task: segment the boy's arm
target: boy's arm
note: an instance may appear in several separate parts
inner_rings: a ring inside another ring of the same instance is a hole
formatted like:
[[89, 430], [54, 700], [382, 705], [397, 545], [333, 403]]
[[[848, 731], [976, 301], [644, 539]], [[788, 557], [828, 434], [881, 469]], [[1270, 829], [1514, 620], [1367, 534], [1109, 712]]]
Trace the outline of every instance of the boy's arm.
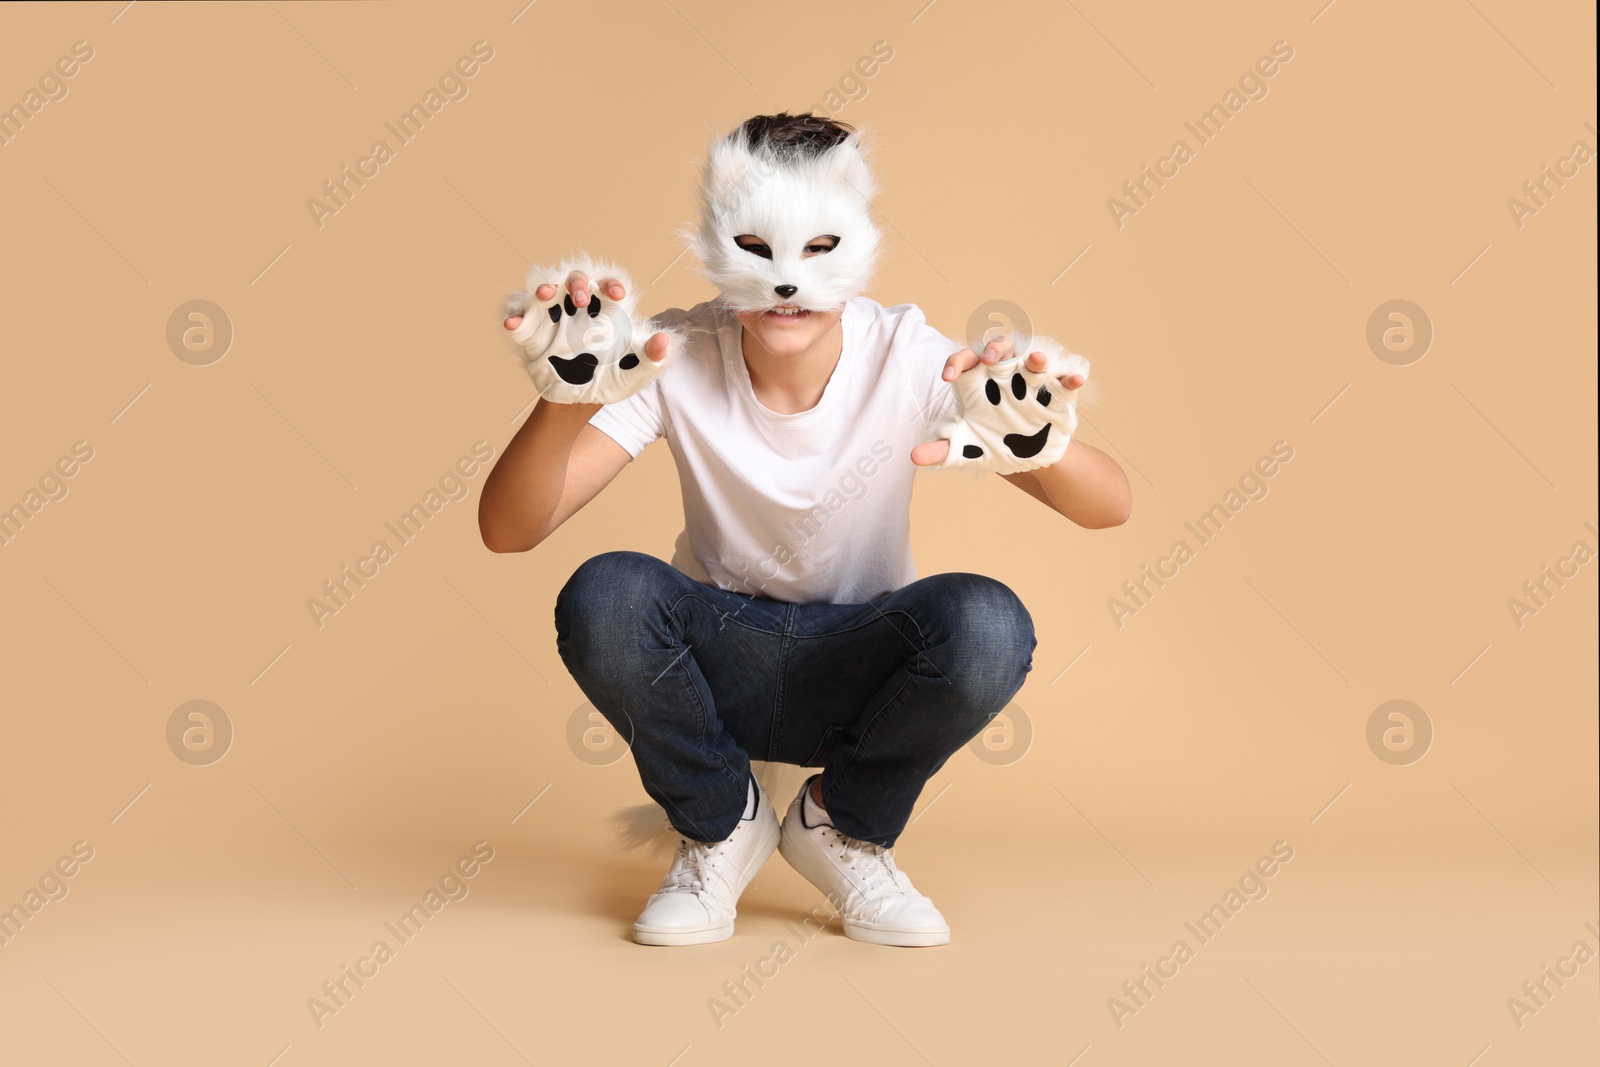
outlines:
[[[1105, 528], [1125, 523], [1131, 513], [1131, 487], [1121, 467], [1109, 455], [1075, 438], [1055, 464], [1001, 476], [1061, 515], [1086, 528]], [[983, 362], [991, 365], [1012, 355], [1010, 338], [994, 338], [979, 356], [968, 347], [949, 357], [941, 377], [947, 382]], [[944, 463], [950, 448], [949, 440], [936, 440], [919, 445], [912, 452], [912, 460], [923, 467]], [[1044, 371], [1045, 363], [1042, 354], [1031, 353], [1027, 368], [1036, 372]], [[1063, 387], [1074, 390], [1084, 383], [1082, 375], [1061, 381]]]
[[1125, 473], [1110, 456], [1075, 437], [1061, 459], [1052, 465], [1021, 473], [1000, 475], [1006, 480], [1077, 524], [1090, 529], [1113, 527], [1126, 522], [1131, 513], [1131, 490]]
[[540, 399], [523, 425], [512, 438], [486, 480], [480, 496], [479, 527], [485, 546], [496, 552], [519, 552], [533, 549], [599, 493], [633, 458], [618, 442], [587, 423], [602, 404], [559, 404]]
[[[487, 548], [496, 552], [518, 552], [533, 549], [609, 484], [632, 457], [622, 445], [588, 422], [603, 405], [592, 403], [556, 403], [541, 398], [502, 454], [484, 484], [480, 497], [479, 516], [480, 533]], [[591, 280], [576, 270], [565, 281], [574, 304], [582, 308], [589, 303]], [[667, 352], [667, 337], [658, 333], [648, 340], [643, 350], [647, 358], [658, 362]], [[625, 289], [616, 278], [603, 278], [593, 287], [615, 301], [625, 297]], [[551, 300], [557, 288], [542, 284], [534, 294], [542, 301]], [[516, 330], [523, 317], [511, 316], [504, 321], [506, 330]]]

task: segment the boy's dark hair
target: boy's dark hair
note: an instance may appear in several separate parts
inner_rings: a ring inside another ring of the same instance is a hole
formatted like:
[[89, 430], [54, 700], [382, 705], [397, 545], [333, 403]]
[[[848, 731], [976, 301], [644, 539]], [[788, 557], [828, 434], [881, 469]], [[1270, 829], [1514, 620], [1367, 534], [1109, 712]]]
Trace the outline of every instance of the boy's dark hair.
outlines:
[[814, 158], [845, 140], [854, 129], [850, 124], [809, 113], [792, 115], [780, 112], [774, 115], [753, 116], [744, 121], [735, 135], [742, 133], [747, 148], [753, 152], [769, 151], [779, 161]]

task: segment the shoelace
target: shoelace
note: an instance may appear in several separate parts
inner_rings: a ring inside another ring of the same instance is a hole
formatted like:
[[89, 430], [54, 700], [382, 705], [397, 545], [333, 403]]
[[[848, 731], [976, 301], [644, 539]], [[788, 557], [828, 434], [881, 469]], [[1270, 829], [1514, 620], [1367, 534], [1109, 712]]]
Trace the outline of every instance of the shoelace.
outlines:
[[840, 858], [862, 881], [864, 888], [870, 891], [887, 890], [889, 895], [912, 895], [916, 892], [910, 885], [908, 877], [899, 871], [889, 850], [873, 843], [857, 840], [835, 831], [838, 835], [841, 847]]
[[719, 857], [718, 848], [721, 843], [709, 845], [680, 836], [677, 856], [672, 873], [673, 887], [691, 891], [702, 891], [708, 888], [718, 875], [715, 861]]

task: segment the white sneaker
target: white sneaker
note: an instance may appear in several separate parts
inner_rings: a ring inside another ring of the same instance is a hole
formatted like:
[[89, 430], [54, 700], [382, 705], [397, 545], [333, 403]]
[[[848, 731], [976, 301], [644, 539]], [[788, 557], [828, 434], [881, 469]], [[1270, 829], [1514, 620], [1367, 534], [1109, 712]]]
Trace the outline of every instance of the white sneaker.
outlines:
[[677, 854], [658, 891], [653, 894], [634, 925], [634, 941], [648, 945], [691, 945], [721, 941], [733, 936], [737, 898], [776, 848], [781, 828], [763, 788], [751, 777], [755, 808], [740, 821], [728, 838], [709, 845], [680, 836]]
[[811, 786], [809, 778], [789, 807], [782, 824], [779, 850], [788, 862], [827, 897], [840, 912], [846, 936], [856, 940], [891, 946], [933, 946], [949, 943], [950, 927], [931, 900], [916, 890], [907, 875], [896, 867], [891, 850], [846, 836], [827, 821], [826, 813], [808, 798]]

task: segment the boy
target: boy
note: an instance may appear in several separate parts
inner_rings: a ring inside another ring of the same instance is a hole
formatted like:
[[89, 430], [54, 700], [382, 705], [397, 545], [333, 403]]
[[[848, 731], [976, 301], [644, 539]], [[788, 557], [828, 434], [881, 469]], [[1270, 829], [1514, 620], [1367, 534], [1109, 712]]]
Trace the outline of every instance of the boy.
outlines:
[[[867, 207], [875, 188], [859, 136], [848, 125], [810, 114], [754, 116], [713, 146], [703, 171], [701, 226], [688, 236], [720, 298], [643, 323], [632, 316], [637, 295], [620, 269], [580, 257], [552, 269], [536, 268], [505, 318], [542, 396], [485, 483], [480, 504], [480, 532], [492, 551], [528, 551], [579, 510], [650, 442], [665, 435], [679, 471], [686, 523], [670, 563], [636, 552], [605, 552], [579, 566], [554, 605], [558, 651], [581, 690], [629, 743], [645, 788], [680, 836], [672, 866], [633, 927], [640, 944], [692, 945], [730, 938], [739, 895], [775, 848], [839, 908], [848, 937], [891, 946], [947, 944], [948, 923], [896, 865], [891, 851], [926, 781], [1007, 704], [1025, 680], [1035, 642], [1030, 615], [1010, 588], [978, 573], [916, 576], [909, 545], [909, 504], [916, 467], [974, 465], [993, 470], [1081, 527], [1121, 524], [1131, 509], [1128, 481], [1113, 459], [1070, 437], [1088, 362], [1046, 338], [995, 338], [978, 355], [935, 332], [913, 304], [885, 308], [864, 295], [881, 239]], [[748, 765], [751, 758], [823, 769], [809, 778], [780, 822]]]

